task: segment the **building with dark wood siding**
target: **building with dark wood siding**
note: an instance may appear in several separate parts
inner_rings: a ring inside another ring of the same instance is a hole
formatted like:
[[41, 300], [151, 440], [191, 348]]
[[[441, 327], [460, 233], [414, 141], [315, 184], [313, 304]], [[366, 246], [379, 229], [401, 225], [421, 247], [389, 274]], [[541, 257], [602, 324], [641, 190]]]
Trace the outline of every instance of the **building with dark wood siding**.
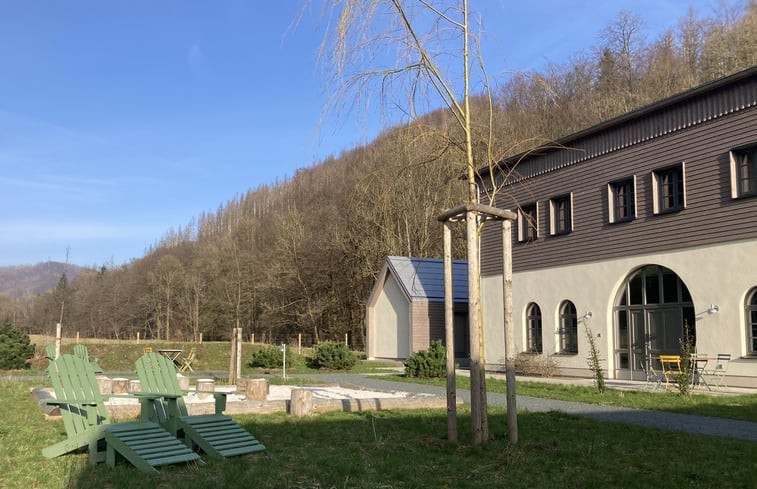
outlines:
[[[513, 294], [517, 349], [537, 355], [551, 355], [565, 375], [588, 376], [586, 325], [597, 335], [609, 378], [643, 378], [643, 368], [661, 354], [678, 353], [684, 333], [691, 333], [698, 351], [713, 357], [720, 352], [732, 355], [726, 371], [730, 385], [757, 386], [757, 106], [757, 66], [631, 112], [565, 138], [548, 147], [504, 161], [496, 175], [484, 174], [479, 184], [498, 191], [496, 206], [518, 211], [519, 219], [513, 227]], [[500, 234], [494, 226], [485, 229], [482, 241], [482, 287], [488, 363], [492, 368], [503, 362]]]

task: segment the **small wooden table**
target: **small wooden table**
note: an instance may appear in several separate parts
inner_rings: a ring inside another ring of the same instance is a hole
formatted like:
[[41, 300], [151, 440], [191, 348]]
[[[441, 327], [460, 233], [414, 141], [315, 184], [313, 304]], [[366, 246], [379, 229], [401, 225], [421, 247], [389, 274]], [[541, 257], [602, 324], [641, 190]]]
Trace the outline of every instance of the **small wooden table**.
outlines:
[[182, 353], [183, 349], [157, 349], [158, 353], [159, 353], [167, 358], [176, 364], [178, 356]]

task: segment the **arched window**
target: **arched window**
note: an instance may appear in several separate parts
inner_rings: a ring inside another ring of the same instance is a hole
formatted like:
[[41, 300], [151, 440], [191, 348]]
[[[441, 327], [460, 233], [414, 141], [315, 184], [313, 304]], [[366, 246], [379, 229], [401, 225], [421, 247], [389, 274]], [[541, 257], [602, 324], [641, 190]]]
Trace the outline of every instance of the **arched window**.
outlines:
[[747, 325], [747, 331], [749, 342], [749, 355], [753, 355], [757, 356], [757, 288], [754, 288], [747, 297], [746, 306], [746, 312], [745, 316]]
[[527, 309], [527, 351], [533, 353], [542, 353], [543, 349], [542, 344], [542, 318], [540, 309], [538, 305], [532, 302]]
[[560, 321], [558, 333], [559, 335], [559, 344], [560, 352], [565, 353], [574, 354], [578, 354], [578, 338], [577, 315], [575, 305], [570, 301], [564, 301], [560, 307]]

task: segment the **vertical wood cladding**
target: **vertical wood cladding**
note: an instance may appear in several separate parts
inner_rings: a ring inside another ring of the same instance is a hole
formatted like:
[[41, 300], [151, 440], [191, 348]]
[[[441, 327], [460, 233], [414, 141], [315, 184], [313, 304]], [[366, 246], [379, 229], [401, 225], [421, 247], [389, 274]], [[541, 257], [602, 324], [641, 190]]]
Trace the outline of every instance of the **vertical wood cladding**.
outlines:
[[[498, 208], [516, 210], [519, 205], [539, 201], [539, 239], [528, 243], [517, 242], [517, 227], [513, 226], [513, 271], [520, 271], [666, 251], [695, 246], [757, 238], [757, 198], [731, 199], [730, 149], [757, 142], [757, 108], [753, 106], [661, 136], [634, 144], [618, 150], [516, 182], [503, 188], [497, 200]], [[685, 209], [677, 212], [655, 215], [653, 211], [652, 171], [682, 163], [685, 171]], [[610, 224], [607, 186], [609, 182], [636, 176], [636, 219], [627, 222]], [[568, 194], [573, 195], [573, 230], [567, 235], [549, 236], [549, 199]], [[501, 233], [498, 224], [486, 224], [482, 239], [482, 274], [489, 275], [501, 273]]]

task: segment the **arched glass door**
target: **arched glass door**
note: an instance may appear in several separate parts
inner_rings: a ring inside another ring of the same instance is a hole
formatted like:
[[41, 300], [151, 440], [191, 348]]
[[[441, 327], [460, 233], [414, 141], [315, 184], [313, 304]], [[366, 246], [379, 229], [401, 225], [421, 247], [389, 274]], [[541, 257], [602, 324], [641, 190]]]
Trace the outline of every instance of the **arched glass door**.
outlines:
[[688, 328], [692, 339], [695, 343], [695, 315], [691, 296], [686, 286], [677, 274], [664, 266], [650, 265], [636, 270], [627, 277], [617, 296], [615, 310], [616, 342], [615, 359], [617, 368], [630, 371], [632, 376], [635, 371], [641, 372], [641, 362], [650, 360], [662, 354], [679, 354], [681, 342], [684, 336], [684, 328]]

